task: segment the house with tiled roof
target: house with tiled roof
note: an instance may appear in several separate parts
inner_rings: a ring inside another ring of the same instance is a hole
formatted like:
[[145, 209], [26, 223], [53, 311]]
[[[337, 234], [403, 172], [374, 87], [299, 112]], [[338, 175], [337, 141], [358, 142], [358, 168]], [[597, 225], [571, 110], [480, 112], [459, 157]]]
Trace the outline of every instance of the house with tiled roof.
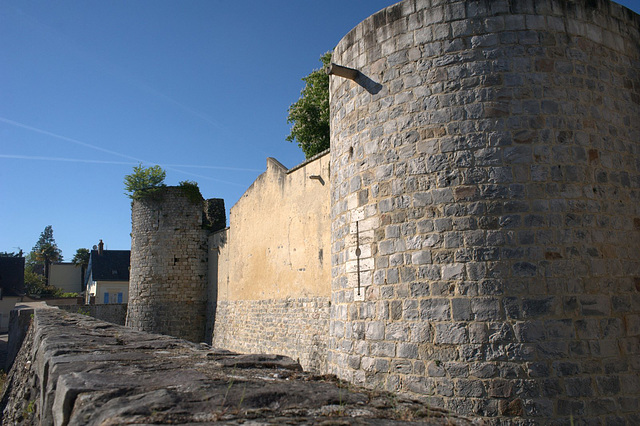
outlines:
[[104, 304], [127, 303], [128, 298], [129, 278], [130, 250], [104, 250], [102, 239], [97, 248], [91, 251], [86, 274], [86, 303]]

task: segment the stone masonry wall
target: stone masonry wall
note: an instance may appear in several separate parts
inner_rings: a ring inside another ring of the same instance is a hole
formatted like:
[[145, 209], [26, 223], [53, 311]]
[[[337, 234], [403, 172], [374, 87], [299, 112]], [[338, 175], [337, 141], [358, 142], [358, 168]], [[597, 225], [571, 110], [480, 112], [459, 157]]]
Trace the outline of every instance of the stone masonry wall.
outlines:
[[528, 424], [640, 424], [640, 17], [610, 1], [520, 0], [466, 1], [444, 0], [406, 0], [369, 17], [343, 38], [334, 51], [333, 62], [362, 72], [356, 81], [331, 76], [332, 284], [329, 369], [342, 378], [369, 386], [424, 395], [431, 404], [488, 417], [507, 416], [489, 423]]
[[120, 325], [125, 325], [127, 309], [127, 304], [99, 304], [97, 305], [56, 305], [60, 309], [69, 312], [83, 314], [98, 319], [98, 320]]
[[207, 242], [208, 232], [203, 226], [203, 202], [192, 202], [179, 187], [167, 187], [150, 197], [134, 201], [132, 207], [132, 237], [130, 283], [126, 325], [137, 330], [165, 334], [197, 342], [205, 341], [207, 290]]
[[329, 324], [329, 301], [327, 297], [311, 297], [305, 298], [234, 301], [218, 301], [213, 346], [243, 353], [270, 353], [288, 356], [297, 360], [306, 371], [321, 373], [326, 372], [326, 346]]

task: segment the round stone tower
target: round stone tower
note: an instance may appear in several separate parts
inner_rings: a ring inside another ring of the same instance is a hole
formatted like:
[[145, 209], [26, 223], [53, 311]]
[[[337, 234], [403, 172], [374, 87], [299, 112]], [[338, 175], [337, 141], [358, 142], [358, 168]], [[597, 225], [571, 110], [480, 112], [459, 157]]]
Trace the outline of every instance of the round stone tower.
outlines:
[[423, 395], [429, 403], [466, 414], [514, 417], [509, 424], [535, 424], [554, 419], [636, 424], [638, 419], [640, 382], [640, 16], [610, 1], [522, 0], [461, 1], [449, 0], [405, 0], [366, 19], [342, 39], [333, 53], [333, 63], [359, 71], [337, 70], [331, 78], [332, 290], [329, 366], [338, 376], [368, 386]]
[[181, 187], [166, 187], [142, 199], [132, 201], [132, 235], [130, 285], [126, 325], [138, 330], [170, 335], [196, 342], [204, 342], [206, 325], [208, 256], [207, 243], [208, 232], [205, 228], [205, 217], [202, 198], [199, 193], [189, 193]]

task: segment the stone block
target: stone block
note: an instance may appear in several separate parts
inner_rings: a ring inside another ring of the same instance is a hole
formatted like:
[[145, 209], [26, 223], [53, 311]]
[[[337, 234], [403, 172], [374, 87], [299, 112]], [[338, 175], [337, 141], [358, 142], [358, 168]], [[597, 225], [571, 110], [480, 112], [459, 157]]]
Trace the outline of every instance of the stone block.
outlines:
[[555, 301], [555, 297], [541, 297], [543, 298], [526, 299], [522, 301], [522, 311], [525, 318], [536, 318], [551, 315], [554, 310], [555, 306], [554, 305]]
[[452, 298], [451, 301], [451, 313], [453, 321], [468, 321], [472, 319], [471, 304], [470, 299], [466, 298]]
[[399, 358], [412, 359], [418, 359], [418, 345], [411, 343], [398, 343], [397, 348], [396, 356]]
[[580, 416], [585, 414], [585, 403], [582, 401], [574, 399], [569, 400], [565, 399], [559, 399], [557, 402], [557, 410], [559, 415], [570, 416]]
[[636, 336], [640, 335], [640, 315], [626, 315], [624, 320], [625, 325], [626, 335], [629, 336]]
[[613, 396], [618, 395], [621, 390], [621, 386], [619, 377], [615, 375], [611, 375], [607, 376], [600, 376], [596, 377], [596, 382], [600, 395]]
[[517, 322], [513, 327], [516, 337], [518, 341], [527, 343], [532, 342], [537, 342], [542, 341], [545, 337], [545, 331], [542, 322]]
[[441, 278], [444, 280], [459, 280], [464, 278], [464, 264], [450, 264], [441, 266]]
[[441, 344], [457, 344], [468, 343], [469, 339], [467, 330], [465, 326], [461, 323], [441, 324], [440, 323], [435, 325], [436, 334], [434, 342]]
[[610, 301], [609, 297], [603, 295], [601, 296], [596, 296], [584, 295], [579, 297], [579, 301], [582, 309], [582, 314], [586, 316], [602, 316], [611, 314], [611, 310]]
[[508, 398], [512, 396], [513, 392], [513, 382], [508, 380], [497, 379], [489, 382], [487, 390], [487, 394], [489, 397], [500, 398]]
[[465, 362], [446, 362], [444, 365], [445, 370], [447, 373], [448, 377], [453, 378], [465, 378], [469, 376], [469, 365]]
[[412, 260], [412, 264], [418, 265], [427, 264], [431, 263], [431, 252], [427, 250], [417, 252], [413, 253], [411, 258]]
[[460, 379], [456, 381], [455, 388], [455, 395], [459, 397], [482, 397], [486, 396], [486, 391], [483, 381], [475, 380]]
[[475, 298], [471, 300], [471, 310], [474, 316], [476, 321], [498, 320], [503, 318], [502, 310], [501, 309], [499, 300], [495, 298]]
[[565, 391], [567, 396], [574, 397], [590, 397], [594, 394], [592, 380], [589, 378], [566, 378], [565, 381]]
[[451, 319], [451, 313], [450, 304], [448, 299], [442, 299], [433, 298], [429, 299], [424, 299], [420, 301], [420, 316], [423, 320], [434, 321], [446, 321]]
[[426, 343], [432, 341], [432, 333], [429, 324], [422, 323], [414, 324], [409, 325], [410, 330], [411, 334], [410, 341], [418, 343]]
[[469, 338], [471, 343], [482, 344], [488, 342], [489, 336], [487, 325], [483, 323], [470, 323], [468, 327]]
[[436, 381], [436, 394], [442, 396], [446, 397], [450, 397], [454, 396], [454, 390], [455, 386], [454, 381], [446, 378]]
[[393, 362], [392, 360], [390, 367], [391, 371], [401, 374], [411, 374], [412, 370], [412, 365], [410, 361], [400, 360], [394, 360]]
[[380, 321], [374, 321], [372, 322], [367, 322], [366, 325], [365, 338], [369, 340], [380, 340], [384, 339], [384, 323]]
[[395, 343], [387, 342], [374, 342], [370, 344], [371, 350], [371, 355], [378, 357], [394, 357], [396, 354], [396, 350]]
[[425, 395], [433, 395], [435, 390], [435, 384], [433, 380], [422, 376], [409, 375], [405, 379], [406, 386], [408, 390], [414, 392]]
[[409, 333], [408, 325], [401, 323], [390, 323], [386, 325], [385, 332], [385, 340], [408, 341]]

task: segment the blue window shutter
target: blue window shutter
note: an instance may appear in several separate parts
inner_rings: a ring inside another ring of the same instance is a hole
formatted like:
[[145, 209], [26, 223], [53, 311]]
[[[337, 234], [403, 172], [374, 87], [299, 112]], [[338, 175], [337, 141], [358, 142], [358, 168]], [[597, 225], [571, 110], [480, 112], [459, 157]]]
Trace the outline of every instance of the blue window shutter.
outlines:
[[105, 291], [104, 296], [104, 304], [108, 304], [109, 302], [109, 293], [106, 293]]
[[121, 304], [122, 302], [123, 304], [123, 293], [121, 292], [119, 292], [117, 298], [117, 303]]

